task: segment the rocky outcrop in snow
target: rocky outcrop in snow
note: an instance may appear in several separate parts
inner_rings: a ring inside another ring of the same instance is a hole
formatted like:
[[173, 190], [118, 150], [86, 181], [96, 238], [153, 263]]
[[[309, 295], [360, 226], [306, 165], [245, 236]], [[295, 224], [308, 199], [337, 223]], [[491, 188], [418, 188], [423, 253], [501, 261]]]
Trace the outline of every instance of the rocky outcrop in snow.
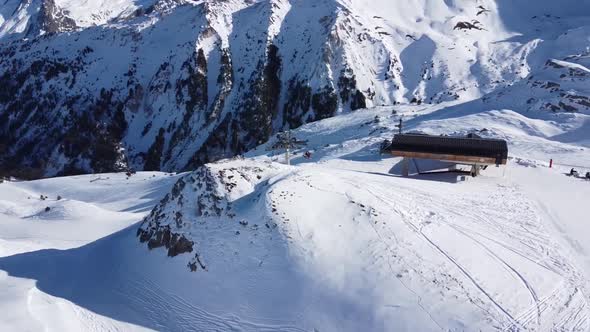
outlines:
[[[253, 193], [256, 187], [262, 184], [281, 169], [276, 165], [262, 164], [246, 161], [233, 162], [236, 166], [229, 165], [228, 162], [211, 164], [200, 167], [190, 174], [178, 180], [173, 188], [151, 212], [144, 220], [137, 232], [140, 242], [147, 243], [148, 249], [167, 248], [167, 256], [174, 257], [180, 254], [189, 253], [193, 256], [186, 266], [192, 271], [199, 269], [206, 269], [206, 255], [202, 256], [199, 250], [199, 243], [195, 243], [193, 234], [198, 233], [201, 227], [206, 228], [210, 222], [214, 228], [221, 223], [238, 223], [236, 216], [236, 209], [240, 210], [240, 200]], [[270, 229], [270, 225], [266, 223], [266, 227]]]

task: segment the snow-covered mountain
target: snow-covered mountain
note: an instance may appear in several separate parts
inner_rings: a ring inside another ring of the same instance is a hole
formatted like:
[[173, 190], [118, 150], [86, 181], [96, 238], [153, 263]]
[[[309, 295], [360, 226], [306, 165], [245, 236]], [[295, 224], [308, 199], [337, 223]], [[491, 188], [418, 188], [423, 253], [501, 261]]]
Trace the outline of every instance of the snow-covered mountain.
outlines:
[[[587, 331], [590, 326], [590, 252], [587, 199], [590, 195], [590, 181], [564, 175], [573, 164], [582, 174], [590, 169], [590, 113], [540, 112], [497, 108], [480, 99], [466, 104], [402, 105], [361, 110], [308, 124], [292, 131], [293, 137], [307, 141], [307, 146], [293, 150], [293, 166], [284, 165], [284, 152], [268, 149], [277, 143], [274, 138], [243, 156], [204, 165], [191, 172], [176, 175], [152, 172], [97, 174], [0, 184], [0, 331], [42, 330], [57, 331], [402, 331]], [[405, 130], [436, 134], [477, 135], [508, 139], [511, 159], [506, 167], [485, 169], [480, 177], [463, 181], [453, 174], [436, 174], [405, 177], [397, 176], [401, 159], [379, 154], [381, 142], [390, 138], [400, 117], [405, 118]], [[304, 158], [304, 151], [312, 151], [311, 158]], [[550, 157], [555, 161], [552, 169], [548, 168]]]
[[[455, 105], [382, 107], [331, 118], [303, 126], [291, 134], [308, 144], [292, 151], [294, 167], [284, 166], [284, 153], [270, 149], [277, 143], [275, 138], [241, 157], [205, 165], [182, 177], [143, 221], [135, 235], [156, 257], [171, 256], [176, 270], [194, 271], [200, 280], [221, 279], [231, 285], [220, 287], [240, 298], [248, 299], [251, 310], [289, 318], [305, 330], [448, 331], [586, 331], [590, 326], [588, 300], [590, 262], [584, 237], [587, 227], [584, 201], [590, 188], [587, 180], [563, 176], [573, 166], [583, 173], [590, 170], [590, 114], [519, 111], [490, 107], [489, 102], [481, 101]], [[511, 158], [508, 168], [488, 168], [481, 179], [459, 182], [456, 175], [422, 175], [408, 179], [399, 177], [401, 160], [379, 155], [381, 143], [395, 132], [399, 118], [405, 118], [405, 130], [432, 134], [477, 135], [508, 140]], [[265, 307], [270, 302], [281, 303], [287, 314]], [[554, 169], [548, 169], [550, 158], [555, 160]], [[211, 282], [208, 289], [217, 289], [217, 281]], [[303, 157], [306, 150], [312, 152], [311, 159]], [[228, 311], [241, 311], [238, 306]]]
[[104, 0], [100, 1], [64, 0], [1, 0], [0, 19], [0, 172], [29, 177], [129, 169], [146, 170], [181, 170], [242, 153], [267, 140], [276, 131], [361, 108], [402, 103], [428, 104], [454, 100], [467, 101], [482, 97], [538, 112], [575, 112], [589, 109], [588, 89], [590, 17], [588, 0], [542, 1], [459, 0], [455, 1], [281, 0], [255, 1], [247, 0], [201, 1], [179, 0]]
[[[0, 330], [5, 331], [212, 331], [587, 331], [590, 327], [590, 250], [587, 217], [588, 181], [563, 175], [573, 167], [584, 173], [590, 169], [590, 0], [267, 0], [192, 1], [188, 0], [0, 0]], [[481, 177], [462, 181], [450, 174], [396, 177], [400, 159], [379, 154], [381, 144], [394, 133], [401, 118], [405, 130], [430, 134], [477, 135], [508, 140], [511, 158], [507, 167], [486, 169]], [[275, 151], [277, 131], [297, 127], [291, 134], [307, 144], [293, 151], [293, 166], [284, 165], [282, 151]], [[4, 173], [33, 178], [57, 175], [129, 170], [191, 170], [181, 174], [150, 172], [85, 175], [20, 182], [2, 179]]]
[[240, 154], [268, 140], [275, 131], [367, 107], [408, 103], [425, 104], [479, 99], [538, 112], [577, 112], [589, 110], [589, 70], [590, 0], [551, 1], [465, 0], [446, 1], [434, 0], [391, 1], [387, 0], [215, 0], [205, 1], [179, 0], [0, 0], [0, 172], [26, 177], [35, 177], [128, 169], [171, 170], [189, 169], [213, 160]]

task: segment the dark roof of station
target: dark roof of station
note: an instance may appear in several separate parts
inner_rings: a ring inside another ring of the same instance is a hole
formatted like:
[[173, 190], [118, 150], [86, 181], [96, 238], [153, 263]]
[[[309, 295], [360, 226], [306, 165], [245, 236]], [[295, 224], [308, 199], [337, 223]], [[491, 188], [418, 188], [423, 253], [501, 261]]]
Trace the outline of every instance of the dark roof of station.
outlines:
[[474, 137], [435, 136], [431, 135], [415, 134], [400, 134], [395, 136], [391, 144], [385, 150], [390, 151], [415, 152], [424, 153], [454, 155], [469, 156], [502, 159], [507, 159], [508, 155], [508, 146], [505, 140]]

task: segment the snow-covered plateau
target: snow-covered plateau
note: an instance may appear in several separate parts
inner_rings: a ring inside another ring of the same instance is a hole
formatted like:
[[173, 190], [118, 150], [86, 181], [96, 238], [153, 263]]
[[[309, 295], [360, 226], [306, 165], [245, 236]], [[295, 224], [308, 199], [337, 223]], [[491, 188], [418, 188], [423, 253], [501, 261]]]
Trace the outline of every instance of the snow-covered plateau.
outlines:
[[[590, 0], [0, 0], [0, 331], [590, 331], [590, 219], [589, 215], [590, 181], [582, 178], [590, 169]], [[425, 164], [412, 164], [410, 177], [400, 176], [401, 159], [380, 153], [382, 144], [396, 133], [401, 118], [404, 132], [505, 139], [509, 146], [508, 166], [489, 167], [475, 178], [450, 173], [416, 174]], [[301, 144], [291, 152], [291, 165], [287, 165], [276, 134], [287, 129]], [[581, 176], [565, 176], [575, 167]]]

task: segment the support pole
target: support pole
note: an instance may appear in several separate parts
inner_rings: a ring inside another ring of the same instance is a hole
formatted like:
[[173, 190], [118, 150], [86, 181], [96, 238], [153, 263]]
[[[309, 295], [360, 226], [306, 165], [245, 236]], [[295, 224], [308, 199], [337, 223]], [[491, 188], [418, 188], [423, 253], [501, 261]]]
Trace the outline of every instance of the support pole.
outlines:
[[419, 173], [417, 174], [421, 174], [421, 173], [418, 163], [417, 164], [416, 159], [412, 158], [412, 161], [415, 167], [417, 172]]
[[291, 165], [290, 162], [290, 149], [291, 148], [287, 147], [286, 152], [286, 164], [290, 166]]
[[480, 169], [479, 165], [475, 164], [473, 165], [472, 166], [471, 173], [472, 177], [476, 177], [480, 175]]
[[403, 120], [404, 119], [400, 118], [398, 126], [397, 124], [396, 127], [398, 127], [399, 131], [400, 136], [401, 135], [403, 131]]
[[286, 153], [286, 164], [290, 166], [290, 156], [291, 138], [291, 132], [292, 131], [288, 130], [287, 135]]
[[409, 175], [409, 162], [410, 162], [409, 158], [405, 157], [404, 157], [402, 161], [402, 174], [404, 177], [408, 177]]

